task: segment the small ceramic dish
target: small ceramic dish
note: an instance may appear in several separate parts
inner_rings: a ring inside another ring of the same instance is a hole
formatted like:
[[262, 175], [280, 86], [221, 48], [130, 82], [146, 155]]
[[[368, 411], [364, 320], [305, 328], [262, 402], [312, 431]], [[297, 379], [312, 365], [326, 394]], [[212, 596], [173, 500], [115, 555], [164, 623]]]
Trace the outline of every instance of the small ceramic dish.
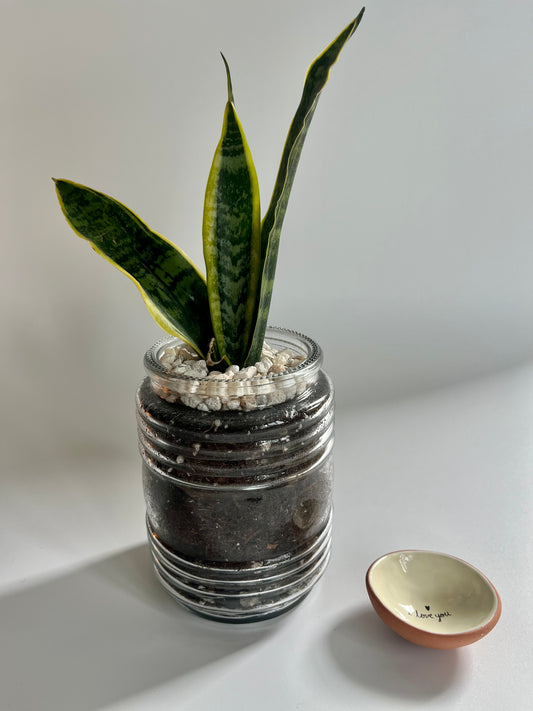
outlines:
[[366, 575], [366, 586], [372, 605], [382, 620], [392, 629], [407, 640], [419, 645], [441, 649], [449, 649], [470, 644], [487, 635], [497, 623], [501, 613], [501, 600], [494, 586], [481, 572], [461, 559], [445, 554], [420, 550], [405, 550], [389, 553], [379, 558], [369, 568]]

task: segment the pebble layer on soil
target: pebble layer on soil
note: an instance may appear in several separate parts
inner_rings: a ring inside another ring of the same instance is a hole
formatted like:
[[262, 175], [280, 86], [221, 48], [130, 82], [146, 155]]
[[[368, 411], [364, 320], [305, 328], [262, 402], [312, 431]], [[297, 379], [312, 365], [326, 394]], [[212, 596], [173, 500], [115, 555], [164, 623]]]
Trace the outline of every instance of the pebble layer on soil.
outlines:
[[202, 359], [188, 345], [182, 344], [166, 347], [159, 359], [160, 364], [170, 373], [165, 382], [154, 382], [153, 386], [156, 393], [163, 399], [172, 403], [179, 402], [186, 406], [203, 411], [238, 410], [248, 411], [263, 408], [273, 404], [280, 404], [302, 393], [308, 385], [308, 377], [301, 371], [292, 372], [305, 360], [305, 356], [296, 354], [290, 349], [275, 350], [265, 342], [260, 360], [252, 366], [241, 368], [237, 365], [231, 365], [223, 369], [210, 369], [206, 361]]

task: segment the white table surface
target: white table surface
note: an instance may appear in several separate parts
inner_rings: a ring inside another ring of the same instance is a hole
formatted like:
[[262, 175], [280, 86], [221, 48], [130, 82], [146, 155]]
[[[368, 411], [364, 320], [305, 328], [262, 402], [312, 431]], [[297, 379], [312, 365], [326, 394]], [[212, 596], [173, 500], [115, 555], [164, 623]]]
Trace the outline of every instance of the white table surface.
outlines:
[[[0, 504], [0, 711], [168, 711], [247, 710], [316, 711], [392, 709], [515, 710], [531, 709], [533, 690], [533, 476], [533, 366], [527, 366], [403, 401], [337, 414], [334, 551], [325, 577], [300, 608], [272, 622], [233, 627], [201, 619], [181, 609], [159, 588], [152, 575], [145, 543], [140, 468], [132, 434], [131, 457], [107, 451], [42, 462], [22, 451], [5, 469]], [[376, 557], [391, 550], [412, 547], [438, 550], [462, 557], [480, 568], [498, 588], [504, 605], [500, 622], [486, 638], [469, 647], [450, 651], [429, 650], [409, 644], [387, 629], [372, 611], [364, 586], [364, 572]]]

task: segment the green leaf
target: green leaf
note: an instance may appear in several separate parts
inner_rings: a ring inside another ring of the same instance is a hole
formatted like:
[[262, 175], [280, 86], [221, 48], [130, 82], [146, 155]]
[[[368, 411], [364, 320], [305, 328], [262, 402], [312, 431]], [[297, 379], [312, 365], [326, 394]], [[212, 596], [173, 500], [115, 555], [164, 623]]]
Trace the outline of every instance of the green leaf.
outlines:
[[251, 347], [246, 362], [252, 363], [259, 359], [266, 329], [275, 273], [281, 230], [291, 189], [305, 138], [321, 92], [328, 79], [330, 69], [337, 59], [343, 47], [359, 25], [364, 12], [364, 7], [359, 14], [323, 52], [314, 61], [308, 69], [301, 100], [290, 127], [284, 148], [270, 204], [262, 222], [261, 233], [261, 250], [263, 267], [261, 279], [260, 294], [255, 330]]
[[154, 319], [164, 330], [185, 340], [201, 354], [206, 353], [212, 337], [205, 280], [191, 261], [184, 254], [168, 241], [148, 228], [132, 211], [114, 199], [102, 193], [67, 180], [54, 180], [62, 210], [69, 224], [78, 235], [87, 240], [98, 253], [134, 281]]
[[243, 364], [250, 347], [259, 291], [259, 277], [261, 266], [260, 208], [258, 181], [250, 151], [234, 105], [229, 67], [223, 57], [226, 66], [228, 85], [228, 99], [225, 110], [221, 137], [215, 153], [206, 188], [203, 221], [203, 244], [207, 275], [207, 286], [212, 323], [219, 355], [231, 363]]

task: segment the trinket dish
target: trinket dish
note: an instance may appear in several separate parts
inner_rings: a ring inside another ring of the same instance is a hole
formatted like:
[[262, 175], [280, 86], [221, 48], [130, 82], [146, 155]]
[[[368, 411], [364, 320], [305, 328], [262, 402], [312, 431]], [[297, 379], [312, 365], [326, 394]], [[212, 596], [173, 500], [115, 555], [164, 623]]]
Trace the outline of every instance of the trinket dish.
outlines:
[[440, 649], [449, 649], [470, 644], [477, 641], [489, 633], [498, 622], [501, 612], [501, 601], [497, 591], [490, 581], [478, 570], [463, 560], [446, 554], [421, 550], [403, 550], [386, 554], [375, 561], [369, 568], [366, 575], [366, 586], [371, 603], [383, 622], [401, 636], [418, 645]]

